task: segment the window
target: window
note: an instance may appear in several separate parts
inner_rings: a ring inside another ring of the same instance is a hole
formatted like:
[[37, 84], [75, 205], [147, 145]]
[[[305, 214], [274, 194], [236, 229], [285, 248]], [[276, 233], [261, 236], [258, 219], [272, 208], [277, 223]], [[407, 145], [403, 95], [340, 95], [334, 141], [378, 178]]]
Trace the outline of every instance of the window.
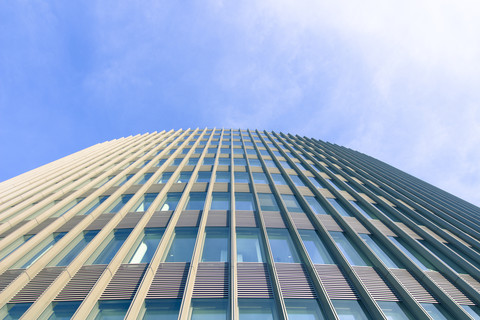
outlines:
[[191, 158], [189, 159], [187, 164], [190, 165], [196, 165], [198, 163], [199, 159], [198, 157], [194, 157], [196, 158]]
[[150, 161], [151, 160], [146, 160], [148, 161], [144, 161], [144, 163], [138, 168], [142, 168], [146, 166]]
[[384, 245], [380, 243], [375, 239], [371, 236], [367, 234], [359, 234], [359, 235], [367, 244], [370, 248], [385, 265], [389, 268], [403, 268], [403, 265], [400, 263], [398, 261], [388, 250], [382, 246]]
[[[159, 167], [165, 163], [167, 159], [160, 159], [156, 166]], [[159, 154], [161, 151], [163, 150], [159, 151]]]
[[133, 174], [130, 174], [126, 175], [124, 179], [117, 185], [120, 186], [121, 186], [125, 184], [128, 180], [134, 176]]
[[301, 263], [297, 253], [290, 235], [286, 229], [267, 229], [268, 237], [273, 257], [275, 262], [294, 263]]
[[233, 148], [234, 154], [244, 154], [244, 150], [241, 148], [235, 148], [234, 150]]
[[198, 174], [196, 182], [210, 182], [211, 175], [211, 171], [199, 171]]
[[50, 311], [48, 311], [50, 316], [48, 319], [56, 320], [65, 319], [70, 319], [74, 314], [82, 302], [83, 301], [64, 301], [60, 302], [54, 302], [52, 303], [52, 307]]
[[281, 165], [284, 169], [292, 169], [292, 168], [288, 163], [287, 161], [279, 161]]
[[453, 319], [447, 312], [440, 304], [426, 303], [421, 303], [421, 306], [425, 309], [432, 319], [439, 320], [446, 320]]
[[336, 312], [340, 320], [370, 320], [360, 302], [356, 300], [332, 300], [333, 305]]
[[185, 159], [183, 158], [175, 158], [172, 165], [177, 166], [181, 164], [181, 162]]
[[121, 210], [126, 203], [133, 197], [133, 194], [123, 194], [125, 195], [121, 195], [121, 197], [112, 208], [108, 211], [105, 213], [115, 213]]
[[85, 199], [83, 196], [82, 198], [78, 198], [71, 202], [60, 210], [59, 212], [52, 216], [54, 217], [58, 217], [62, 216], [81, 202]]
[[230, 195], [229, 193], [221, 192], [216, 192], [212, 193], [212, 201], [210, 210], [230, 210]]
[[450, 258], [441, 252], [428, 242], [424, 240], [418, 240], [421, 244], [429, 250], [441, 260], [446, 264], [448, 265], [457, 272], [460, 273], [467, 273], [466, 271]]
[[295, 196], [293, 195], [286, 194], [282, 194], [281, 196], [285, 204], [288, 211], [291, 212], [303, 212], [303, 210], [297, 200]]
[[246, 172], [235, 172], [234, 174], [234, 178], [236, 183], [248, 183], [250, 182], [248, 173]]
[[219, 160], [218, 164], [221, 166], [228, 166], [232, 163], [231, 162], [230, 158], [219, 158]]
[[172, 243], [170, 245], [165, 261], [168, 262], [190, 262], [192, 257], [194, 247], [197, 233], [197, 228], [176, 228]]
[[268, 182], [267, 178], [265, 174], [260, 172], [256, 172], [252, 173], [253, 178], [254, 182], [254, 183], [263, 184], [268, 184]]
[[[223, 146], [220, 150], [220, 153], [223, 154], [230, 154], [231, 152], [230, 148], [229, 147], [227, 148], [223, 148]], [[224, 142], [223, 144], [225, 144]]]
[[433, 265], [429, 262], [421, 255], [414, 249], [402, 239], [395, 237], [389, 236], [388, 238], [406, 255], [419, 267], [424, 271], [429, 270], [436, 270]]
[[273, 194], [259, 193], [258, 196], [261, 210], [268, 211], [279, 211], [279, 208]]
[[181, 171], [176, 181], [178, 183], [188, 183], [189, 180], [192, 174], [192, 172], [190, 171]]
[[345, 190], [339, 186], [338, 185], [338, 184], [330, 179], [325, 179], [328, 183], [336, 189], [339, 190]]
[[91, 316], [90, 318], [97, 320], [123, 320], [129, 307], [131, 303], [131, 300], [100, 300], [97, 307], [92, 312], [95, 317]]
[[473, 319], [478, 320], [480, 319], [480, 309], [478, 306], [470, 305], [461, 305], [461, 306]]
[[98, 199], [94, 204], [89, 207], [87, 207], [86, 211], [80, 211], [79, 215], [87, 215], [94, 211], [97, 207], [101, 205], [109, 196], [102, 196], [98, 198]]
[[159, 319], [172, 320], [177, 320], [180, 308], [181, 303], [181, 299], [146, 299], [145, 302], [145, 313], [142, 320], [155, 320]]
[[166, 197], [163, 201], [162, 205], [160, 207], [160, 211], [166, 211], [175, 210], [178, 203], [182, 194], [180, 193], [168, 193]]
[[315, 187], [320, 188], [326, 188], [317, 178], [313, 177], [308, 177], [308, 178], [312, 183]]
[[135, 212], [143, 212], [147, 211], [155, 199], [158, 195], [158, 193], [148, 193], [144, 195], [143, 198], [138, 206], [135, 210]]
[[113, 232], [112, 236], [109, 242], [105, 241], [104, 243], [107, 243], [101, 252], [94, 260], [92, 264], [107, 264], [111, 261], [125, 241], [133, 229], [118, 229]]
[[327, 215], [329, 214], [322, 204], [314, 197], [312, 196], [305, 196], [305, 199], [314, 213], [317, 214], [323, 214]]
[[363, 254], [355, 244], [351, 242], [349, 238], [342, 232], [330, 231], [330, 233], [333, 239], [350, 264], [356, 266], [370, 266], [371, 264], [367, 257], [366, 258]]
[[260, 154], [265, 156], [269, 156], [269, 154], [267, 150], [262, 150], [264, 149], [260, 150]]
[[275, 167], [277, 167], [274, 161], [270, 160], [265, 160], [265, 163], [267, 167], [277, 168]]
[[215, 159], [216, 158], [204, 158], [203, 163], [203, 165], [214, 165]]
[[314, 264], [335, 264], [335, 263], [331, 255], [319, 237], [315, 230], [298, 230], [301, 237], [303, 243], [311, 259]]
[[273, 180], [276, 186], [277, 185], [287, 185], [287, 183], [281, 174], [271, 174]]
[[340, 215], [345, 216], [352, 216], [338, 201], [338, 200], [332, 198], [328, 198], [329, 203], [333, 206]]
[[201, 154], [203, 152], [204, 148], [197, 148], [194, 150], [194, 154]]
[[10, 304], [10, 303], [6, 305], [6, 311], [7, 313], [5, 318], [2, 319], [7, 320], [13, 320], [20, 319], [23, 314], [27, 311], [32, 304], [33, 303], [24, 303]]
[[40, 258], [52, 247], [65, 236], [67, 232], [63, 232], [59, 233], [55, 233], [51, 236], [45, 240], [31, 251], [19, 261], [16, 265], [21, 264], [21, 268], [25, 268], [25, 269], [29, 267]]
[[260, 237], [260, 233], [258, 229], [254, 228], [237, 228], [236, 231], [237, 258], [237, 262], [265, 262], [265, 256], [262, 242]]
[[287, 311], [288, 319], [291, 320], [323, 320], [324, 318], [322, 313], [316, 300], [310, 299], [285, 299], [285, 303]]
[[239, 320], [274, 320], [278, 319], [276, 312], [274, 301], [271, 299], [238, 299], [239, 309]]
[[415, 319], [405, 307], [402, 303], [393, 301], [376, 301], [382, 311], [385, 315], [387, 319], [402, 320], [413, 320]]
[[260, 167], [261, 167], [261, 163], [260, 160], [256, 159], [249, 159], [249, 162], [251, 166]]
[[171, 176], [172, 176], [173, 172], [163, 172], [161, 176], [157, 183], [167, 183]]
[[350, 200], [349, 201], [355, 208], [356, 209], [367, 218], [370, 219], [376, 219], [376, 217], [367, 210], [364, 206], [364, 205], [356, 201]]
[[254, 211], [255, 209], [254, 201], [253, 196], [251, 193], [235, 193], [235, 210], [243, 210]]
[[206, 193], [200, 192], [194, 192], [190, 193], [189, 197], [185, 210], [203, 210], [205, 201]]
[[53, 261], [53, 265], [58, 266], [66, 266], [70, 264], [77, 256], [99, 232], [99, 230], [90, 230], [88, 231], [84, 231], [83, 234], [78, 237], [67, 246], [60, 256], [56, 257]]
[[216, 178], [215, 182], [222, 183], [229, 183], [230, 181], [230, 172], [220, 171], [218, 172], [216, 172]]
[[302, 180], [299, 176], [295, 175], [290, 175], [290, 177], [296, 186], [305, 186], [304, 182]]
[[205, 240], [202, 257], [202, 262], [225, 262], [229, 261], [229, 234], [227, 228], [214, 228], [206, 228], [206, 233]]
[[164, 228], [146, 228], [144, 231], [144, 235], [141, 241], [134, 251], [129, 263], [149, 263], [151, 260], [159, 244], [164, 232]]
[[242, 158], [235, 158], [234, 161], [234, 165], [239, 166], [246, 166], [247, 164], [246, 160]]
[[397, 222], [401, 222], [400, 219], [398, 219], [396, 215], [394, 215], [388, 211], [378, 204], [373, 204], [376, 209], [377, 209], [393, 221]]
[[[246, 149], [246, 153], [248, 154], [255, 155], [258, 153], [253, 149]], [[248, 143], [245, 144], [248, 145]], [[250, 144], [251, 146], [251, 143]]]
[[190, 320], [227, 320], [228, 299], [192, 299], [191, 309], [192, 308]]

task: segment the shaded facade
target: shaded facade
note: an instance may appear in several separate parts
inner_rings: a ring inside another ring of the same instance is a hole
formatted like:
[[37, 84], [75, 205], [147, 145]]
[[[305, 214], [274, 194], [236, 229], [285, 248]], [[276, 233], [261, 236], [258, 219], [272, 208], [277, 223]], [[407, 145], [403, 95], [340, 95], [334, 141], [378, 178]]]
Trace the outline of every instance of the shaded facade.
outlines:
[[251, 130], [190, 129], [133, 136], [96, 145], [4, 182], [0, 186], [0, 319], [302, 319], [480, 319], [480, 209], [475, 206], [364, 154], [323, 141], [280, 133]]

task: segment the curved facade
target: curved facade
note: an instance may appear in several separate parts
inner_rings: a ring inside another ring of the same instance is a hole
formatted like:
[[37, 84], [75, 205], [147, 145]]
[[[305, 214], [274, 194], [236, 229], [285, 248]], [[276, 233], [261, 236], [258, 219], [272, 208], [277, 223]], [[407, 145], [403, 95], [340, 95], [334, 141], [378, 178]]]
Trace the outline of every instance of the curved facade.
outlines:
[[253, 130], [191, 129], [139, 135], [101, 143], [11, 179], [0, 184], [0, 319], [256, 319], [480, 319], [480, 209], [460, 199], [373, 158], [347, 148], [309, 138], [280, 133]]

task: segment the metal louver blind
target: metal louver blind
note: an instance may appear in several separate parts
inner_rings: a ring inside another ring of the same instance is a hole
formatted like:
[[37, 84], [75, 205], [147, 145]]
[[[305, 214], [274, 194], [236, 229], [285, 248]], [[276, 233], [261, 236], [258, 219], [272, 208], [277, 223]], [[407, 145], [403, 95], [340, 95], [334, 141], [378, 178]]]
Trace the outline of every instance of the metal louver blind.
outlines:
[[28, 232], [27, 234], [36, 234], [43, 230], [46, 227], [56, 220], [58, 218], [49, 218], [47, 219], [36, 226], [29, 231]]
[[210, 263], [199, 263], [197, 273], [195, 279], [195, 283], [193, 293], [193, 298], [227, 298], [229, 289], [229, 274], [228, 263], [217, 262], [217, 263], [212, 262]]
[[117, 271], [101, 296], [99, 300], [132, 299], [134, 296], [142, 279], [144, 274], [147, 267], [147, 263], [142, 263], [140, 264], [122, 264]]
[[400, 228], [401, 229], [405, 232], [411, 237], [418, 240], [423, 240], [423, 238], [419, 236], [419, 235], [412, 230], [403, 223], [401, 222], [396, 222], [396, 223]]
[[116, 229], [129, 228], [134, 228], [143, 215], [143, 213], [137, 213], [129, 212], [131, 213], [127, 213], [124, 218], [120, 221], [116, 227]]
[[107, 265], [88, 265], [80, 268], [80, 269], [71, 279], [53, 301], [79, 301], [84, 300], [99, 278], [105, 269], [106, 269]]
[[236, 211], [235, 214], [235, 219], [237, 227], [257, 227], [257, 225], [255, 217], [255, 212], [253, 211]]
[[176, 263], [161, 263], [158, 268], [146, 297], [147, 299], [164, 298], [182, 298], [185, 286], [189, 268], [189, 263]]
[[434, 283], [439, 287], [453, 300], [457, 303], [461, 305], [476, 305], [468, 298], [457, 288], [448, 280], [440, 273], [436, 271], [424, 271]]
[[238, 298], [273, 298], [272, 288], [268, 271], [266, 264], [262, 263], [237, 263]]
[[337, 265], [327, 265], [329, 264], [322, 265], [319, 264], [314, 266], [321, 281], [324, 286], [328, 296], [331, 299], [337, 299], [358, 300], [359, 298], [356, 292], [348, 279], [344, 275]]
[[460, 238], [450, 231], [446, 229], [441, 229], [451, 236], [457, 240], [461, 243], [466, 246], [471, 247], [471, 245], [462, 239]]
[[438, 303], [436, 299], [410, 274], [407, 270], [403, 269], [389, 269], [394, 275], [397, 279], [410, 294], [417, 302], [422, 303]]
[[93, 221], [90, 225], [85, 228], [85, 230], [97, 230], [101, 229], [113, 218], [114, 214], [102, 214]]
[[197, 227], [200, 221], [201, 211], [199, 210], [190, 210], [186, 211], [182, 211], [176, 225], [178, 227]]
[[281, 212], [273, 212], [267, 211], [262, 213], [265, 222], [265, 226], [268, 228], [286, 228], [286, 226], [280, 213]]
[[344, 217], [344, 219], [356, 233], [359, 233], [370, 234], [370, 233], [366, 228], [357, 218], [353, 217]]
[[156, 211], [158, 212], [154, 212], [154, 213], [148, 222], [146, 226], [146, 228], [155, 228], [166, 227], [170, 219], [173, 212], [174, 211]]
[[310, 278], [304, 268], [303, 264], [291, 263], [276, 263], [275, 265], [280, 285], [281, 290], [283, 294], [284, 298], [316, 298], [316, 294], [312, 283]]
[[373, 267], [365, 266], [354, 266], [353, 268], [370, 294], [372, 295], [373, 299], [381, 301], [399, 301], [397, 296], [379, 274], [375, 271]]
[[297, 229], [315, 229], [314, 227], [305, 213], [301, 212], [291, 212], [290, 215]]
[[24, 220], [19, 222], [2, 233], [1, 232], [0, 237], [5, 237], [14, 232], [24, 225], [28, 222], [29, 222], [28, 220]]
[[64, 269], [64, 267], [47, 267], [42, 270], [21, 289], [10, 301], [10, 303], [27, 303], [36, 301], [40, 296], [50, 285], [58, 276]]
[[434, 238], [438, 241], [444, 243], [448, 242], [447, 241], [438, 235], [427, 227], [422, 225], [420, 227]]
[[480, 282], [479, 282], [470, 275], [466, 274], [459, 274], [460, 277], [464, 280], [472, 287], [477, 291], [480, 293]]
[[54, 232], [68, 232], [71, 230], [81, 222], [87, 216], [83, 215], [79, 215], [81, 216], [75, 216], [70, 219], [61, 226]]
[[342, 232], [343, 230], [337, 223], [333, 218], [332, 216], [328, 215], [319, 214], [318, 216], [317, 214], [317, 218], [325, 228], [326, 230], [331, 231], [340, 231]]
[[208, 213], [207, 222], [207, 226], [209, 227], [213, 226], [224, 227], [228, 226], [228, 211], [223, 211], [217, 210], [219, 211], [214, 210], [210, 210]]
[[10, 269], [12, 270], [7, 270], [2, 274], [0, 276], [0, 293], [24, 271], [24, 269]]
[[392, 236], [396, 237], [398, 235], [395, 233], [389, 228], [379, 220], [374, 219], [369, 221], [381, 232], [386, 236]]

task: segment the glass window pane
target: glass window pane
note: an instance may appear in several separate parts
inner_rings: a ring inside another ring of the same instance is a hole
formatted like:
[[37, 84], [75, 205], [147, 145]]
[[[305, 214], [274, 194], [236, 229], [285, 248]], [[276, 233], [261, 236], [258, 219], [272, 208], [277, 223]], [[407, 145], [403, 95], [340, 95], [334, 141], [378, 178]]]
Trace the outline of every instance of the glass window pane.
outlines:
[[343, 232], [331, 231], [330, 233], [333, 239], [348, 261], [351, 265], [358, 266], [370, 266], [371, 264], [367, 257], [363, 255], [357, 246], [351, 242]]
[[478, 306], [468, 305], [461, 305], [461, 306], [472, 318], [476, 320], [480, 320], [480, 309]]
[[336, 210], [340, 215], [345, 216], [353, 216], [336, 200], [338, 199], [329, 198], [327, 199], [330, 203]]
[[249, 162], [251, 166], [261, 167], [261, 163], [260, 160], [256, 159], [249, 159]]
[[274, 195], [272, 194], [259, 193], [258, 196], [261, 210], [268, 211], [279, 211], [279, 208], [275, 199]]
[[318, 180], [314, 177], [308, 177], [309, 179], [315, 187], [320, 188], [325, 188], [325, 186]]
[[287, 183], [281, 174], [271, 174], [273, 180], [276, 185], [287, 185]]
[[304, 182], [303, 182], [299, 176], [295, 175], [290, 175], [290, 177], [296, 186], [305, 186]]
[[284, 169], [292, 169], [292, 168], [288, 162], [286, 161], [279, 161], [281, 165]]
[[243, 210], [254, 211], [255, 209], [254, 201], [253, 196], [251, 193], [235, 193], [235, 210]]
[[121, 186], [125, 184], [128, 180], [134, 176], [133, 174], [130, 174], [126, 175], [124, 179], [117, 185], [120, 186]]
[[206, 233], [205, 240], [202, 257], [202, 262], [225, 262], [229, 261], [229, 234], [227, 228], [206, 228]]
[[367, 210], [363, 205], [363, 204], [356, 202], [358, 201], [349, 200], [350, 203], [362, 214], [367, 218], [370, 219], [376, 219], [376, 217]]
[[133, 194], [125, 194], [121, 196], [121, 197], [117, 202], [107, 213], [115, 213], [121, 210], [126, 203], [133, 197]]
[[265, 174], [260, 172], [256, 172], [252, 173], [253, 178], [254, 182], [254, 183], [263, 184], [268, 184], [268, 182], [267, 178]]
[[178, 203], [180, 199], [181, 195], [181, 193], [168, 193], [161, 206], [160, 207], [160, 211], [166, 211], [175, 210]]
[[260, 236], [259, 230], [255, 228], [237, 228], [236, 233], [237, 254], [237, 258], [238, 262], [265, 262], [265, 258], [264, 251], [262, 243]]
[[50, 317], [47, 319], [52, 320], [69, 320], [74, 314], [80, 305], [82, 301], [63, 301], [61, 302], [53, 302], [52, 305], [52, 313]]
[[155, 252], [162, 237], [164, 232], [164, 228], [148, 228], [144, 230], [144, 236], [142, 240], [135, 250], [133, 255], [129, 262], [130, 263], [149, 263], [151, 260]]
[[277, 168], [275, 167], [277, 167], [274, 161], [272, 160], [265, 160], [265, 163], [267, 167]]
[[310, 299], [285, 299], [285, 303], [287, 311], [288, 319], [291, 320], [320, 320], [325, 319], [323, 315], [316, 300]]
[[276, 312], [274, 301], [271, 299], [238, 299], [239, 309], [239, 320], [273, 320], [278, 319]]
[[312, 196], [306, 196], [304, 197], [307, 202], [312, 210], [315, 214], [323, 214], [327, 215], [329, 214], [322, 204], [314, 197]]
[[221, 192], [213, 192], [212, 195], [211, 210], [230, 210], [230, 195], [229, 193]]
[[[46, 243], [39, 245], [25, 256], [30, 258], [25, 262], [23, 264], [20, 268], [27, 268], [29, 267], [35, 262], [39, 259], [52, 247], [59, 241], [68, 233], [66, 232], [63, 232], [59, 233], [54, 233], [53, 235], [53, 239], [50, 237], [51, 240]], [[23, 261], [24, 259], [20, 260]]]
[[429, 250], [441, 260], [448, 265], [457, 272], [460, 273], [467, 273], [466, 271], [450, 258], [436, 248], [428, 242], [424, 240], [418, 240], [421, 244]]
[[110, 197], [108, 196], [102, 196], [98, 198], [98, 199], [91, 207], [87, 207], [88, 209], [84, 212], [80, 211], [79, 215], [87, 215], [91, 213], [92, 212], [106, 200]]
[[236, 183], [249, 183], [249, 176], [247, 172], [235, 172], [234, 174], [234, 178]]
[[222, 165], [225, 166], [229, 166], [231, 163], [231, 159], [229, 158], [219, 158], [218, 163], [221, 167]]
[[421, 305], [433, 319], [438, 320], [449, 320], [454, 319], [447, 312], [440, 304], [426, 303], [421, 303]]
[[188, 161], [188, 165], [196, 165], [198, 163], [199, 159], [200, 158], [194, 157], [196, 158], [190, 158]]
[[220, 171], [218, 172], [216, 172], [216, 178], [215, 182], [224, 183], [229, 183], [230, 181], [230, 172]]
[[228, 303], [227, 299], [192, 299], [192, 305], [191, 320], [227, 320], [227, 311]]
[[[203, 163], [203, 165], [214, 165], [215, 158], [204, 158]], [[211, 152], [214, 153], [216, 152]]]
[[171, 176], [172, 176], [173, 172], [164, 172], [160, 178], [157, 183], [167, 183]]
[[382, 311], [385, 315], [388, 320], [414, 320], [415, 318], [408, 311], [403, 304], [399, 302], [389, 301], [377, 301], [378, 304]]
[[181, 171], [176, 181], [178, 183], [188, 183], [189, 180], [192, 174], [192, 172], [190, 171]]
[[360, 237], [366, 242], [369, 247], [382, 261], [388, 268], [403, 268], [403, 265], [392, 255], [394, 254], [389, 254], [390, 252], [382, 245], [371, 236], [367, 234], [359, 234]]
[[335, 264], [334, 260], [316, 232], [317, 231], [311, 230], [298, 230], [301, 236], [303, 242], [311, 259], [314, 264]]
[[181, 303], [181, 299], [149, 299], [145, 301], [145, 313], [142, 320], [155, 320], [159, 319], [166, 320], [177, 320]]
[[92, 264], [107, 264], [111, 261], [125, 241], [133, 229], [118, 229], [113, 232], [113, 237], [103, 249], [93, 262]]
[[205, 201], [206, 193], [200, 192], [194, 192], [190, 193], [189, 197], [185, 210], [203, 210]]
[[433, 265], [429, 262], [414, 249], [409, 245], [402, 239], [395, 237], [389, 236], [388, 238], [406, 255], [416, 264], [423, 270], [436, 270]]
[[290, 236], [290, 235], [286, 229], [267, 229], [268, 237], [273, 257], [275, 262], [294, 263], [300, 263], [300, 260], [296, 251], [296, 249]]
[[281, 196], [284, 202], [286, 207], [289, 212], [303, 212], [303, 210], [297, 200], [295, 196], [293, 195], [286, 194], [282, 194]]
[[131, 303], [131, 300], [118, 300], [104, 301], [100, 300], [98, 304], [98, 312], [94, 320], [123, 320], [129, 307]]
[[88, 231], [84, 231], [84, 233], [80, 236], [80, 240], [75, 245], [73, 248], [67, 247], [66, 250], [67, 250], [64, 256], [59, 262], [54, 265], [59, 266], [65, 266], [69, 265], [86, 246], [94, 237], [98, 234], [99, 230], [92, 230]]
[[144, 174], [140, 180], [135, 183], [141, 185], [146, 183], [153, 175], [153, 173], [147, 173], [145, 174]]
[[369, 318], [364, 310], [363, 306], [361, 305], [359, 301], [355, 300], [332, 300], [333, 305], [336, 312], [340, 320], [369, 320]]
[[209, 171], [199, 171], [198, 174], [196, 182], [210, 182], [211, 174], [211, 172]]
[[339, 190], [343, 190], [345, 189], [341, 188], [339, 185], [338, 186], [336, 182], [330, 179], [325, 179], [328, 183], [336, 189]]
[[16, 320], [21, 318], [21, 317], [28, 309], [32, 304], [33, 303], [19, 303], [15, 304], [7, 304], [7, 313], [6, 317], [2, 318], [5, 320]]
[[158, 193], [148, 193], [144, 195], [143, 199], [139, 205], [135, 210], [135, 212], [142, 212], [147, 211], [155, 199], [157, 197]]
[[197, 228], [176, 228], [173, 240], [171, 244], [165, 261], [168, 262], [190, 262], [192, 257], [194, 247], [197, 233]]

